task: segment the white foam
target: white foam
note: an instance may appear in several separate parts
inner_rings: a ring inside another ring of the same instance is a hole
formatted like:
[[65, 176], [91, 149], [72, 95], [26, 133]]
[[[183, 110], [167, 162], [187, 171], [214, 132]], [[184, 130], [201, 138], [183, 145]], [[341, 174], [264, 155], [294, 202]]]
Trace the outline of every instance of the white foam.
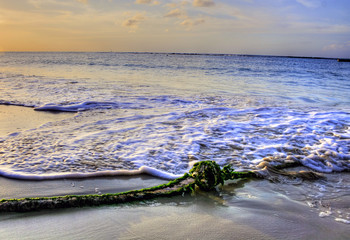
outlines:
[[323, 218], [326, 217], [330, 216], [332, 213], [332, 211], [328, 210], [327, 211], [323, 211], [319, 213], [319, 217]]
[[119, 106], [117, 103], [111, 102], [103, 102], [89, 101], [88, 101], [76, 104], [63, 105], [59, 105], [52, 103], [47, 104], [37, 107], [34, 108], [35, 110], [40, 111], [54, 111], [73, 112], [84, 111], [92, 109], [102, 109], [115, 108]]
[[[102, 112], [83, 112], [72, 119], [68, 119], [60, 122], [53, 122], [29, 131], [6, 137], [2, 144], [2, 152], [0, 156], [0, 169], [7, 168], [18, 173], [45, 174], [51, 172], [59, 173], [63, 172], [102, 172], [120, 170], [133, 170], [146, 166], [173, 174], [181, 174], [185, 172], [193, 161], [206, 160], [214, 160], [222, 165], [230, 163], [237, 168], [248, 168], [253, 169], [263, 161], [267, 159], [274, 164], [279, 164], [293, 159], [316, 171], [325, 173], [350, 170], [349, 140], [338, 136], [350, 133], [347, 123], [349, 119], [348, 114], [323, 113], [321, 114], [297, 112], [284, 108], [247, 109], [239, 110], [228, 108], [213, 109], [213, 108], [196, 109], [190, 112], [182, 112], [182, 109], [170, 112], [159, 114], [160, 109], [155, 108], [142, 110], [134, 109], [121, 110], [117, 108]], [[324, 120], [332, 118], [332, 123]]]
[[51, 180], [55, 179], [76, 178], [89, 178], [96, 177], [119, 176], [131, 176], [143, 174], [147, 174], [155, 177], [168, 180], [172, 180], [180, 177], [184, 175], [177, 175], [169, 173], [147, 166], [143, 166], [136, 170], [123, 170], [107, 171], [89, 172], [85, 173], [81, 172], [75, 172], [63, 173], [65, 172], [57, 173], [51, 173], [37, 174], [18, 172], [9, 170], [1, 169], [0, 174], [1, 176], [11, 178], [25, 180]]
[[347, 224], [350, 224], [350, 220], [345, 219], [341, 218], [335, 218], [335, 221]]

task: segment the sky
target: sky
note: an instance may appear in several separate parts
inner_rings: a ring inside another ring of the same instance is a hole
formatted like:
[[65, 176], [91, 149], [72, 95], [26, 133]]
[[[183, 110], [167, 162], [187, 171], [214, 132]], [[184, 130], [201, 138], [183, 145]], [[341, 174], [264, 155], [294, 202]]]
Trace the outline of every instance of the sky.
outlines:
[[130, 52], [171, 52], [204, 53], [246, 54], [347, 58], [350, 58], [350, 0], [193, 0], [35, 0], [0, 0], [0, 51], [107, 51]]

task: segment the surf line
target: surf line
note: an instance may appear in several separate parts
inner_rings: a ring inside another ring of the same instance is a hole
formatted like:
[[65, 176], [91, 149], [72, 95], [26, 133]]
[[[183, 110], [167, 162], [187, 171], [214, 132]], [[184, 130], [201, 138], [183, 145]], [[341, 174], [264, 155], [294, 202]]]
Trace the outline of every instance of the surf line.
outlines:
[[286, 177], [299, 178], [309, 180], [315, 180], [323, 177], [313, 172], [306, 171], [304, 172], [289, 172], [279, 169], [291, 166], [286, 165], [278, 167], [273, 167], [268, 164], [262, 169], [257, 171], [237, 172], [228, 164], [222, 168], [214, 161], [202, 161], [194, 164], [192, 169], [181, 177], [164, 184], [154, 187], [112, 194], [90, 195], [73, 195], [50, 197], [10, 199], [4, 199], [0, 200], [0, 212], [23, 212], [36, 211], [44, 209], [53, 209], [95, 206], [117, 204], [146, 200], [161, 197], [168, 197], [201, 191], [212, 191], [220, 184], [224, 185], [224, 181], [245, 178], [265, 178], [273, 180], [275, 176], [280, 175]]

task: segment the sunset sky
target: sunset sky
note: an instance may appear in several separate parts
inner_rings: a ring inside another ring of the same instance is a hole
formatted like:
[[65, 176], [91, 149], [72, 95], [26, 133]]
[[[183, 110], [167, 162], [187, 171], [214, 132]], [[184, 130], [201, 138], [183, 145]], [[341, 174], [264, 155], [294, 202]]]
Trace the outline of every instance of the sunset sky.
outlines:
[[308, 56], [329, 57], [345, 57], [350, 58], [350, 0], [193, 0], [176, 1], [172, 0], [13, 0], [0, 0], [0, 51], [88, 51], [167, 52], [224, 53]]

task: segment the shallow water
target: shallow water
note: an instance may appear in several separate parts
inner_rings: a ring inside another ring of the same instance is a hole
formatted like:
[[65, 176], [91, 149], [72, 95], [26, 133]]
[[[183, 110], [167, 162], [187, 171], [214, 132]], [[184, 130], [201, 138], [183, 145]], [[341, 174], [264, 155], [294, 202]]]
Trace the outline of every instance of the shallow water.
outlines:
[[303, 59], [256, 56], [111, 53], [6, 53], [0, 57], [1, 68], [0, 73], [1, 88], [0, 103], [27, 106], [34, 106], [37, 111], [78, 112], [68, 119], [48, 123], [36, 129], [9, 135], [2, 140], [0, 166], [1, 172], [15, 176], [52, 175], [56, 173], [80, 173], [101, 171], [130, 170], [146, 166], [174, 174], [182, 174], [190, 168], [194, 161], [213, 159], [222, 165], [231, 164], [237, 168], [253, 168], [266, 158], [274, 162], [283, 162], [289, 159], [296, 160], [318, 172], [344, 171], [350, 169], [349, 143], [350, 139], [350, 96], [350, 70], [347, 63], [341, 63], [328, 59]]

